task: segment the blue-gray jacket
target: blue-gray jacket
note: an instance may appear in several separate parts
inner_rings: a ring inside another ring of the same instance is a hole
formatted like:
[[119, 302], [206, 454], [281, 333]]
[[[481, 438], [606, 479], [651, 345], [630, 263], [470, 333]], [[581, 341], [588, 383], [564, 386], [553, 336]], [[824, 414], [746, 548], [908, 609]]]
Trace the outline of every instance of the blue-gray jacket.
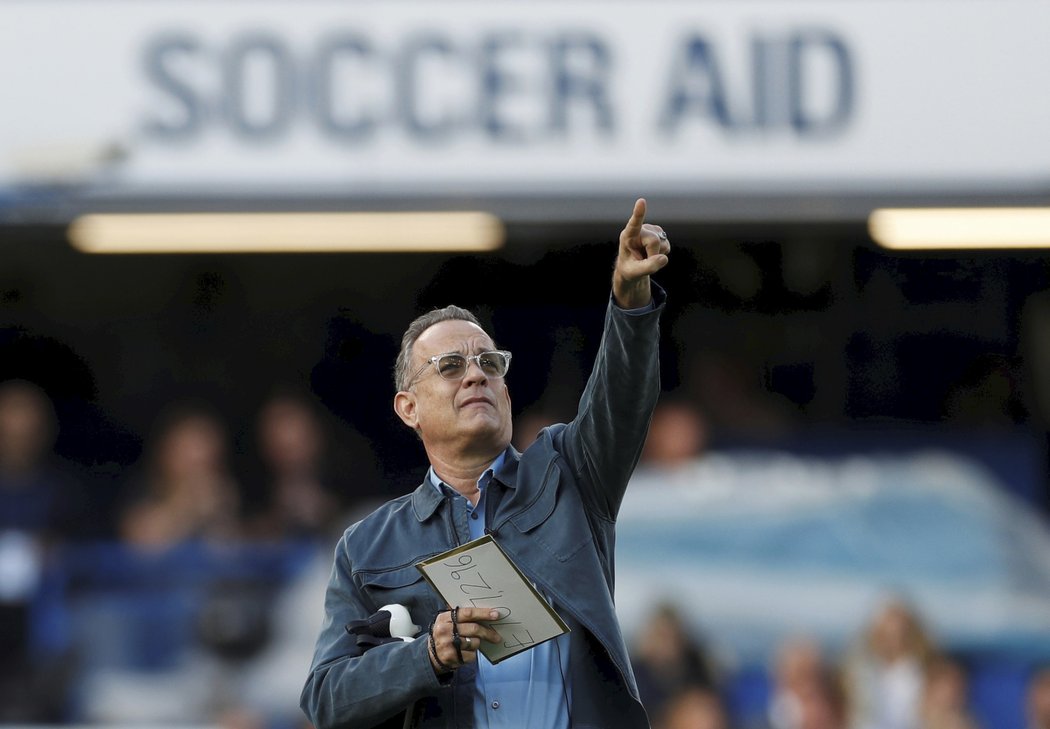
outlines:
[[[627, 315], [610, 301], [601, 347], [574, 421], [548, 428], [522, 454], [512, 449], [489, 486], [501, 492], [489, 499], [488, 530], [526, 575], [550, 598], [571, 629], [572, 728], [622, 729], [648, 727], [614, 609], [614, 526], [620, 503], [644, 441], [650, 417], [659, 394], [658, 321], [665, 293], [653, 284], [655, 310], [641, 315]], [[390, 501], [346, 531], [338, 545], [326, 597], [325, 618], [300, 703], [317, 729], [381, 727], [472, 728], [473, 666], [462, 667], [444, 681], [436, 677], [427, 654], [427, 640], [379, 645], [362, 653], [343, 627], [351, 621], [369, 617], [385, 604], [405, 604], [415, 622], [426, 627], [446, 605], [416, 570], [415, 563], [470, 540], [465, 511], [450, 509], [450, 502], [426, 481], [411, 494]]]

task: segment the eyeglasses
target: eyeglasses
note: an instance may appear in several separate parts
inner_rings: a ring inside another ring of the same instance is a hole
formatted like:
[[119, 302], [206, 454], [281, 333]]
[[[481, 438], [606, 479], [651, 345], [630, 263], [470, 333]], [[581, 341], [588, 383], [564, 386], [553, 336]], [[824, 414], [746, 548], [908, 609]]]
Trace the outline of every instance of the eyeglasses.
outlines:
[[504, 377], [508, 371], [512, 355], [509, 351], [492, 350], [472, 355], [466, 355], [458, 353], [446, 353], [430, 357], [418, 371], [410, 378], [409, 383], [413, 383], [430, 365], [434, 365], [439, 375], [445, 380], [458, 380], [465, 376], [470, 362], [474, 362], [487, 377]]

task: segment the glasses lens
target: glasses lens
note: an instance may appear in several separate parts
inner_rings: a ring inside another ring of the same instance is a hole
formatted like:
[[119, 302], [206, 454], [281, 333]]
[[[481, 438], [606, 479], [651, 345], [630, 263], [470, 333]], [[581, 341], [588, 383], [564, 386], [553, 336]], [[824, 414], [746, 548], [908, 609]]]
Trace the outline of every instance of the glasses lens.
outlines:
[[494, 351], [484, 352], [478, 355], [478, 362], [479, 366], [486, 375], [496, 377], [501, 377], [506, 373], [508, 366], [508, 361], [506, 357], [502, 352]]
[[463, 376], [466, 370], [466, 359], [463, 355], [455, 354], [446, 354], [437, 359], [436, 365], [440, 376], [446, 379], [455, 379]]

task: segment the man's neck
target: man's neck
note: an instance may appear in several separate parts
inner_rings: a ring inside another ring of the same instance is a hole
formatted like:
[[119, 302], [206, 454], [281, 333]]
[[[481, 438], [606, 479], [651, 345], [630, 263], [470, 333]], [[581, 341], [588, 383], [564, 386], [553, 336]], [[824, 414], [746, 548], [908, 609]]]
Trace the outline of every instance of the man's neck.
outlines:
[[501, 449], [495, 453], [453, 457], [443, 457], [439, 454], [428, 451], [428, 457], [436, 475], [445, 483], [467, 499], [476, 506], [480, 497], [478, 482], [480, 478], [505, 449]]

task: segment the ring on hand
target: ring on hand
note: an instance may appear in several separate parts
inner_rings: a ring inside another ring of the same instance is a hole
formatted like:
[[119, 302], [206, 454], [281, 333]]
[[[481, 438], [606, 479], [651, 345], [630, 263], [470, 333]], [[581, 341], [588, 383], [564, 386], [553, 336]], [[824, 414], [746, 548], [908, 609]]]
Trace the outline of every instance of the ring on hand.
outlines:
[[668, 238], [666, 232], [662, 231], [658, 234], [659, 239], [662, 240], [667, 240]]

